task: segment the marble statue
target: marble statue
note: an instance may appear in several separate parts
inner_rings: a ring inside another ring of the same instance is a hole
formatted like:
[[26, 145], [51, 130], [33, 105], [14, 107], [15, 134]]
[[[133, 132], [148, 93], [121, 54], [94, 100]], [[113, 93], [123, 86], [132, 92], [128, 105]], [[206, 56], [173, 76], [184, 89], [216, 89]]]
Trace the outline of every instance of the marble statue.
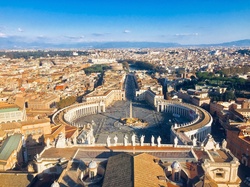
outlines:
[[65, 136], [63, 133], [60, 133], [58, 136], [58, 137], [55, 144], [56, 148], [65, 148], [66, 147], [66, 143]]
[[154, 146], [155, 145], [154, 140], [155, 139], [153, 135], [151, 137], [151, 146]]
[[174, 147], [177, 147], [178, 143], [178, 140], [177, 135], [174, 139]]
[[193, 141], [193, 146], [197, 146], [197, 141], [196, 137], [193, 137], [192, 143]]
[[176, 122], [174, 125], [174, 128], [178, 128], [178, 126]]
[[225, 149], [226, 149], [227, 145], [227, 141], [224, 139], [223, 138], [222, 144], [222, 148]]
[[218, 149], [216, 150], [220, 149], [220, 147], [219, 143], [216, 143], [215, 145], [215, 149]]
[[71, 145], [71, 141], [68, 137], [66, 140], [66, 144], [67, 146], [71, 146], [72, 144]]
[[47, 138], [46, 143], [46, 147], [48, 147], [49, 149], [50, 145], [50, 140], [51, 139]]
[[145, 145], [144, 144], [144, 140], [145, 136], [143, 134], [140, 139], [141, 146]]
[[127, 146], [128, 142], [128, 136], [126, 134], [124, 137], [124, 146]]
[[95, 137], [93, 136], [91, 140], [91, 144], [95, 144]]
[[37, 153], [35, 156], [35, 159], [39, 159], [40, 158], [40, 154]]
[[157, 141], [158, 147], [162, 146], [161, 145], [161, 138], [162, 137], [158, 136]]
[[132, 137], [131, 135], [131, 140], [132, 146], [135, 146], [135, 134], [133, 133]]
[[73, 144], [76, 145], [77, 143], [77, 139], [75, 135], [73, 139]]
[[87, 144], [90, 145], [91, 143], [91, 136], [89, 134], [87, 137]]
[[117, 135], [115, 135], [114, 139], [115, 143], [114, 141], [114, 146], [118, 145], [117, 144], [118, 139]]
[[107, 142], [105, 143], [107, 143], [107, 147], [110, 147], [110, 139], [112, 139], [108, 136], [107, 138]]

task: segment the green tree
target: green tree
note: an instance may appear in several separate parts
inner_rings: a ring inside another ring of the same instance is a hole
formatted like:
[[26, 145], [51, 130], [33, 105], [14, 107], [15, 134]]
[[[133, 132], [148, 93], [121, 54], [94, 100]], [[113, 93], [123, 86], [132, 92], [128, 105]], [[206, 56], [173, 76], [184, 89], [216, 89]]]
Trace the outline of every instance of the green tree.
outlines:
[[60, 108], [64, 108], [71, 105], [75, 103], [77, 98], [74, 96], [70, 96], [64, 99], [61, 99], [57, 104], [57, 108], [62, 109]]
[[225, 101], [234, 100], [235, 98], [235, 96], [234, 91], [226, 91], [223, 95], [223, 100]]

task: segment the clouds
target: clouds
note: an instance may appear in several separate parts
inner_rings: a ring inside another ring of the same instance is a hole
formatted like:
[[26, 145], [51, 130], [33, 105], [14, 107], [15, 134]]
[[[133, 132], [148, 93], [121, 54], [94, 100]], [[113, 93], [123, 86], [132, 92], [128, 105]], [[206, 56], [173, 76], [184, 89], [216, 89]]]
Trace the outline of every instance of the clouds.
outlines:
[[7, 35], [1, 32], [0, 33], [0, 38], [7, 38]]
[[179, 37], [192, 36], [197, 36], [200, 34], [196, 33], [180, 33], [182, 34], [176, 33], [178, 34], [173, 35]]
[[86, 37], [82, 35], [80, 36], [63, 36], [62, 40], [65, 40], [65, 38], [67, 42], [74, 42], [79, 43], [80, 42], [84, 42], [85, 38]]
[[91, 33], [91, 36], [96, 37], [102, 37], [110, 35], [112, 33]]
[[64, 36], [65, 38], [73, 40], [83, 39], [85, 37], [83, 36]]
[[128, 34], [126, 33], [131, 33], [131, 31], [126, 29], [126, 30], [123, 31], [123, 33]]
[[17, 30], [20, 32], [24, 32], [24, 30], [19, 27]]
[[[11, 28], [4, 26], [0, 26], [0, 38], [6, 38], [15, 37], [19, 35], [19, 33], [24, 32], [24, 30], [19, 27], [20, 28], [14, 29], [16, 28]], [[6, 34], [4, 33], [8, 33], [8, 35]]]
[[95, 37], [100, 37], [106, 35], [102, 33], [92, 33], [91, 35]]
[[85, 36], [82, 35], [80, 36], [67, 35], [61, 36], [49, 36], [43, 35], [39, 35], [37, 36], [26, 38], [26, 40], [29, 40], [35, 42], [39, 42], [55, 44], [66, 43], [76, 43], [85, 42]]

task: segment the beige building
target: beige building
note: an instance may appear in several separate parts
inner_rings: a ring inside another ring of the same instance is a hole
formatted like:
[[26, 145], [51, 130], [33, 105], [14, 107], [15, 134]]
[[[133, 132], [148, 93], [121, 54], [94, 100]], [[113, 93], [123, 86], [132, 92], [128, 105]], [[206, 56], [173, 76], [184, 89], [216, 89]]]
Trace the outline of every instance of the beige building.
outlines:
[[246, 108], [248, 109], [236, 109], [234, 110], [235, 114], [241, 118], [242, 119], [250, 119], [250, 109]]
[[95, 89], [94, 91], [86, 95], [83, 99], [84, 102], [102, 102], [104, 103], [106, 107], [110, 105], [115, 101], [120, 100], [125, 100], [124, 81], [125, 81], [126, 73], [127, 72], [121, 71], [106, 71], [103, 77], [103, 84]]
[[51, 128], [50, 119], [48, 118], [42, 118], [44, 119], [39, 119], [26, 121], [20, 122], [4, 123], [0, 124], [0, 137], [2, 140], [8, 135], [10, 135], [16, 133], [22, 133], [24, 136], [27, 145], [36, 145], [39, 143], [44, 143], [44, 135], [51, 134]]
[[15, 104], [10, 104], [5, 102], [1, 102], [0, 105], [0, 123], [18, 122], [25, 121], [26, 119], [26, 111], [24, 106], [22, 107], [19, 106]]
[[187, 90], [188, 91], [181, 90], [177, 93], [178, 97], [189, 103], [191, 103], [197, 106], [201, 106], [204, 107], [208, 106], [210, 102], [210, 98], [208, 96], [208, 92], [203, 91], [199, 91], [191, 89]]
[[156, 108], [157, 106], [157, 102], [160, 100], [164, 99], [164, 95], [162, 93], [162, 87], [157, 81], [157, 80], [152, 78], [143, 72], [137, 72], [134, 76], [135, 81], [138, 88], [136, 91], [135, 96], [135, 100], [141, 101], [145, 101], [149, 103], [152, 106]]
[[55, 103], [60, 101], [60, 96], [55, 94], [50, 94], [46, 93], [48, 94], [37, 94], [30, 96], [32, 97], [27, 98], [27, 104], [28, 109], [49, 109], [53, 107], [55, 107]]
[[38, 143], [44, 143], [44, 136], [48, 134], [51, 134], [51, 128], [50, 119], [48, 118], [46, 119], [41, 119], [24, 122], [21, 123], [22, 127], [21, 128], [21, 132], [24, 134], [26, 141], [27, 146], [31, 145], [35, 145]]
[[244, 165], [250, 167], [250, 156], [249, 158], [250, 152], [250, 124], [249, 122], [247, 123], [236, 123], [227, 129], [227, 140], [228, 144], [227, 146], [232, 152], [241, 162]]

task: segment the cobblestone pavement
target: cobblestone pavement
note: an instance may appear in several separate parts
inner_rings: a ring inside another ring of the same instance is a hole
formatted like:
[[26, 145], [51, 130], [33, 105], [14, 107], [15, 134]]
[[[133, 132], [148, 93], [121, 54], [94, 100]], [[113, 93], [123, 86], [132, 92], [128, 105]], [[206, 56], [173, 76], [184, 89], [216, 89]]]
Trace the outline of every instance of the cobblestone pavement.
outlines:
[[140, 135], [145, 135], [145, 143], [150, 143], [151, 135], [155, 136], [155, 140], [160, 135], [163, 143], [169, 143], [170, 128], [172, 123], [168, 121], [173, 119], [172, 115], [165, 113], [159, 113], [153, 110], [150, 106], [145, 103], [139, 102], [133, 102], [133, 117], [145, 120], [148, 124], [148, 126], [144, 128], [136, 128], [124, 125], [118, 125], [114, 126], [115, 122], [118, 122], [121, 118], [129, 116], [129, 108], [130, 101], [117, 101], [111, 106], [107, 108], [105, 113], [96, 114], [87, 116], [77, 119], [77, 123], [85, 124], [90, 123], [94, 121], [96, 125], [94, 127], [94, 134], [96, 139], [96, 143], [105, 143], [108, 135], [111, 137], [111, 143], [115, 135], [119, 136], [118, 137], [118, 143], [123, 143], [123, 137], [126, 133], [130, 140], [131, 135], [134, 133], [136, 134], [136, 142], [139, 142]]

